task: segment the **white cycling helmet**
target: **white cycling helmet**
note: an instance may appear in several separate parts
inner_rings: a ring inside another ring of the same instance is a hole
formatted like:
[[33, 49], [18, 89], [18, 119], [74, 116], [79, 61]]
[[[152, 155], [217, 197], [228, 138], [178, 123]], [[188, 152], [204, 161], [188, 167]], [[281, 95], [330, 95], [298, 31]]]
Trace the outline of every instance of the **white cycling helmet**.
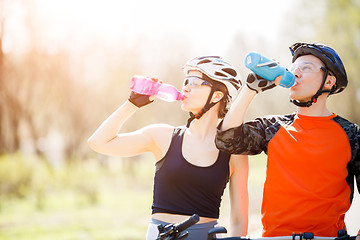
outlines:
[[237, 96], [238, 92], [238, 89], [242, 86], [242, 82], [240, 76], [235, 68], [233, 67], [223, 59], [218, 56], [204, 56], [200, 57], [197, 57], [187, 62], [183, 69], [186, 75], [190, 70], [197, 70], [209, 77], [211, 79], [215, 81], [223, 83], [226, 86], [230, 96], [233, 100]]
[[[237, 70], [219, 56], [204, 56], [200, 57], [197, 57], [187, 62], [183, 68], [185, 74], [192, 70], [196, 70], [207, 76], [210, 80], [224, 84], [227, 89], [228, 93], [228, 97], [225, 98], [230, 102], [234, 100], [238, 93], [238, 91], [242, 84], [240, 77]], [[188, 120], [187, 126], [188, 128], [192, 120], [201, 118], [208, 110], [217, 103], [210, 103], [211, 97], [213, 93], [217, 90], [215, 86], [211, 86], [211, 91], [208, 98], [206, 103], [203, 108], [199, 113], [195, 114], [190, 113], [190, 117]]]

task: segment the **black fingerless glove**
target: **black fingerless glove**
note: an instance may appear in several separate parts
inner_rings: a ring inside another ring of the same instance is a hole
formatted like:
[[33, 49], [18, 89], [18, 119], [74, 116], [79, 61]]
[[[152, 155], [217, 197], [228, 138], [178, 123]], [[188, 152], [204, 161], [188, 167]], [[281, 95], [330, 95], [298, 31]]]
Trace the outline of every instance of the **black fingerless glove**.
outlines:
[[137, 93], [132, 91], [128, 99], [128, 100], [139, 108], [154, 102], [149, 99], [150, 96]]
[[252, 90], [257, 92], [257, 93], [266, 91], [267, 90], [271, 89], [277, 85], [274, 83], [276, 82], [267, 80], [254, 73], [250, 73], [247, 77], [246, 82], [247, 86]]

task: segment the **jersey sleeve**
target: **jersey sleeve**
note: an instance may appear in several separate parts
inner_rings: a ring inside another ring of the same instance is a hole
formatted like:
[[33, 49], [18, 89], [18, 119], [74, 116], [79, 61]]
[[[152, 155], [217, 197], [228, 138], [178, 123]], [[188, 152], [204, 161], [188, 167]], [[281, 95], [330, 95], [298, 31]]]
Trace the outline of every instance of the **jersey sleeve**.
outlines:
[[223, 131], [218, 130], [217, 135], [215, 141], [217, 147], [220, 150], [233, 154], [255, 155], [261, 153], [266, 147], [266, 143], [265, 130], [266, 126], [264, 123], [264, 119], [258, 118], [253, 121], [247, 122], [237, 127], [233, 128]]
[[[349, 138], [350, 142], [352, 154], [352, 159], [350, 165], [354, 174], [357, 186], [358, 191], [360, 194], [360, 129], [358, 125], [354, 124], [352, 126], [354, 134], [353, 138]], [[360, 236], [360, 228], [357, 235]]]
[[354, 156], [353, 157], [353, 163], [354, 173], [357, 185], [358, 192], [360, 193], [360, 130], [359, 126], [355, 125], [356, 127], [355, 141], [354, 146], [355, 144], [355, 149], [353, 152]]
[[348, 170], [350, 174], [349, 175], [347, 180], [350, 186], [352, 186], [352, 194], [351, 199], [353, 198], [354, 184], [354, 175], [356, 181], [357, 187], [360, 194], [360, 127], [356, 124], [352, 123], [345, 119], [339, 116], [338, 116], [333, 119], [343, 128], [343, 129], [346, 134], [348, 138], [351, 150], [351, 159], [348, 165]]
[[348, 174], [352, 178], [348, 180], [351, 184], [354, 180], [354, 176], [356, 181], [357, 187], [360, 194], [360, 127], [356, 124], [352, 123], [345, 119], [339, 116], [333, 119], [341, 126], [348, 137], [349, 142], [351, 150], [351, 159], [348, 166], [348, 171], [354, 175]]
[[294, 120], [295, 114], [291, 114], [289, 115], [271, 115], [260, 118], [256, 118], [255, 120], [244, 123], [240, 126], [228, 129], [229, 130], [221, 131], [220, 129], [222, 122], [220, 124], [218, 128], [217, 133], [215, 140], [215, 144], [219, 150], [227, 152], [233, 154], [254, 155], [259, 154], [263, 151], [267, 154], [268, 143], [273, 137], [281, 127], [283, 125], [290, 125]]
[[253, 155], [258, 154], [262, 152], [262, 147], [264, 144], [264, 138], [263, 129], [262, 125], [260, 121], [254, 121], [249, 123], [245, 123], [237, 127], [233, 128], [223, 131], [218, 130], [215, 141], [215, 143], [218, 149], [232, 154], [236, 154]]

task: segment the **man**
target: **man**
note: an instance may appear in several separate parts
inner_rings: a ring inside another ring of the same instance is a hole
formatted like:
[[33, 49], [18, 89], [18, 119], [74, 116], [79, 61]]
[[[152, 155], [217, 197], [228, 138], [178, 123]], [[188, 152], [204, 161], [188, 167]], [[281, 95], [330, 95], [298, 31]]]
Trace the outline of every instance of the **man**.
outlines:
[[[249, 74], [247, 81], [247, 87], [243, 88], [219, 128], [216, 139], [216, 144], [219, 149], [230, 153], [254, 155], [264, 151], [267, 155], [267, 174], [264, 186], [262, 209], [263, 236], [285, 236], [307, 232], [313, 232], [315, 236], [321, 236], [336, 237], [338, 230], [346, 229], [344, 221], [345, 213], [350, 207], [354, 191], [354, 175], [360, 190], [360, 131], [358, 126], [335, 114], [328, 110], [326, 103], [329, 95], [339, 93], [344, 90], [348, 82], [346, 72], [342, 62], [335, 50], [327, 46], [319, 44], [296, 43], [290, 47], [293, 57], [291, 70], [296, 78], [295, 85], [290, 88], [290, 94], [291, 102], [297, 106], [297, 111], [293, 114], [278, 116], [268, 116], [244, 123], [244, 116], [250, 103], [257, 93], [270, 89], [275, 86], [274, 82], [268, 81], [254, 74]], [[355, 240], [360, 240], [359, 234]], [[276, 78], [278, 82], [281, 77]]]

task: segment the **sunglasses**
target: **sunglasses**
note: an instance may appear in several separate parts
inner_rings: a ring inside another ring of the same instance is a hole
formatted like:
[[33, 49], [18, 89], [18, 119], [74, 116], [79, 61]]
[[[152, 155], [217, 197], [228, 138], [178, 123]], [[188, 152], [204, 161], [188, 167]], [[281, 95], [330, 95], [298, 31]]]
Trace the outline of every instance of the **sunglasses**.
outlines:
[[212, 87], [213, 85], [209, 82], [199, 77], [193, 76], [189, 76], [191, 77], [186, 77], [184, 81], [183, 86], [191, 86], [195, 87], [202, 86], [208, 86]]
[[296, 62], [292, 64], [290, 68], [290, 71], [293, 72], [297, 69], [299, 69], [300, 72], [307, 73], [312, 73], [319, 72], [321, 70], [325, 71], [326, 69], [326, 68], [317, 64], [310, 62]]

